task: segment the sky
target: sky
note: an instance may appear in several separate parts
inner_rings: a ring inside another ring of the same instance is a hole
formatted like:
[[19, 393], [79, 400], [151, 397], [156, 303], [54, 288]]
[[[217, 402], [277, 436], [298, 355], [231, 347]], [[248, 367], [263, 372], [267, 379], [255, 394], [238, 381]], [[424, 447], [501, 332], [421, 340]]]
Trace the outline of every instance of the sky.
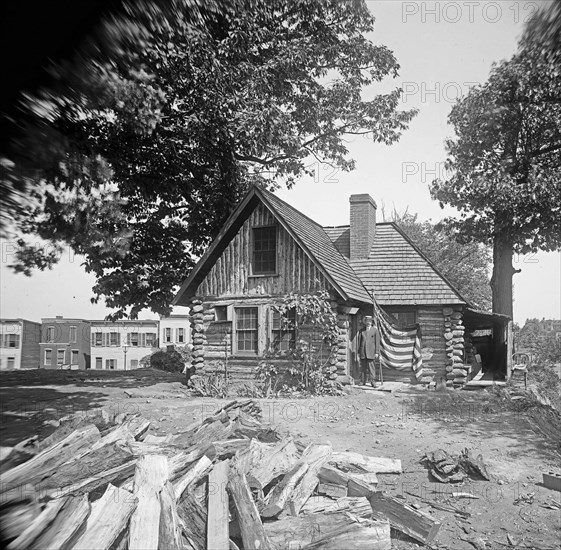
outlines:
[[[356, 170], [346, 173], [313, 164], [314, 176], [302, 178], [292, 189], [280, 189], [277, 195], [322, 225], [344, 225], [349, 223], [349, 195], [360, 193], [369, 193], [378, 205], [378, 220], [383, 221], [392, 211], [418, 213], [419, 219], [437, 221], [454, 211], [442, 208], [430, 198], [428, 186], [434, 178], [444, 175], [445, 139], [453, 136], [452, 128], [447, 123], [447, 117], [455, 100], [468, 92], [469, 86], [486, 80], [493, 63], [509, 58], [513, 54], [524, 23], [543, 1], [530, 0], [421, 2], [388, 0], [366, 2], [376, 19], [375, 30], [369, 37], [375, 44], [383, 44], [393, 51], [401, 67], [397, 78], [387, 80], [366, 90], [365, 99], [400, 86], [403, 90], [401, 109], [418, 108], [419, 112], [398, 142], [391, 146], [376, 144], [361, 135], [348, 142], [350, 157], [356, 159]], [[15, 249], [14, 242], [2, 241], [0, 272], [0, 316], [4, 318], [22, 317], [33, 320], [59, 315], [92, 319], [104, 318], [111, 311], [102, 304], [90, 304], [94, 276], [84, 272], [80, 259], [69, 250], [63, 252], [59, 263], [53, 270], [35, 273], [31, 278], [12, 273], [8, 268]], [[523, 270], [514, 277], [514, 321], [523, 324], [526, 318], [561, 318], [561, 254], [557, 252], [515, 257], [513, 266]], [[155, 314], [145, 311], [140, 318], [158, 318]], [[185, 308], [177, 308], [176, 314], [185, 312]]]

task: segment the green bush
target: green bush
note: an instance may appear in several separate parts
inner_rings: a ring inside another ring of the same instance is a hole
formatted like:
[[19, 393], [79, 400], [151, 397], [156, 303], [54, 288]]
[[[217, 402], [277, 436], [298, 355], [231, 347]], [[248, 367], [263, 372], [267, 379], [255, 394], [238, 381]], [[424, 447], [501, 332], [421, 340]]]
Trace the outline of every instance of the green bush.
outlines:
[[172, 351], [159, 351], [154, 353], [150, 358], [150, 367], [167, 372], [180, 373], [183, 371], [185, 365], [181, 354], [174, 350]]

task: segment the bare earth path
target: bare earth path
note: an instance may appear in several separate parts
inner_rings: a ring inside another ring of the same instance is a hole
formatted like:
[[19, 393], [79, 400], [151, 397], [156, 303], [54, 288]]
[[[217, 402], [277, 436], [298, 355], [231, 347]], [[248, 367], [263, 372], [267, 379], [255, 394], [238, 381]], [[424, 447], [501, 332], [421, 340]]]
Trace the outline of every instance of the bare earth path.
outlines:
[[[391, 393], [354, 389], [343, 397], [261, 400], [264, 421], [279, 425], [307, 442], [330, 442], [335, 450], [350, 450], [373, 456], [382, 456], [402, 459], [404, 473], [400, 475], [379, 474], [379, 488], [420, 507], [443, 523], [433, 547], [454, 549], [557, 548], [561, 539], [561, 512], [552, 503], [561, 501], [561, 493], [547, 489], [541, 484], [543, 471], [561, 470], [561, 462], [556, 441], [546, 437], [536, 429], [531, 410], [505, 410], [496, 397], [487, 392], [450, 392], [438, 393], [408, 388]], [[86, 414], [98, 407], [120, 412], [138, 412], [152, 422], [151, 433], [158, 434], [170, 433], [214, 411], [224, 401], [190, 397], [181, 376], [146, 370], [127, 372], [65, 372], [33, 371], [21, 373], [0, 373], [1, 420], [0, 435], [2, 445], [12, 445], [35, 434], [43, 438], [53, 431], [58, 419], [68, 414]], [[472, 481], [460, 486], [434, 482], [419, 461], [426, 452], [442, 449], [455, 454], [467, 447], [482, 455], [494, 481]], [[467, 518], [431, 507], [427, 502], [461, 509], [471, 515]], [[418, 548], [419, 544], [403, 538], [393, 540], [393, 548]], [[476, 499], [452, 497], [452, 491], [475, 494]]]

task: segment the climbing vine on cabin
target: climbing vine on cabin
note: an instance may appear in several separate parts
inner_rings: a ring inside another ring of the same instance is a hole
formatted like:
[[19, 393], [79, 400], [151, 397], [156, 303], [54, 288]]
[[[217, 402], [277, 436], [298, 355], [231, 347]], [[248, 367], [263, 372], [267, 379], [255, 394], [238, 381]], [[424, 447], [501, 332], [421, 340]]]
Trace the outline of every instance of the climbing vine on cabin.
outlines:
[[[287, 370], [295, 384], [283, 386], [283, 390], [295, 392], [302, 391], [313, 394], [339, 393], [339, 389], [330, 381], [325, 368], [329, 366], [331, 357], [336, 347], [338, 335], [337, 316], [331, 307], [331, 299], [327, 291], [321, 291], [314, 294], [303, 294], [291, 293], [276, 302], [272, 307], [281, 314], [281, 322], [284, 330], [296, 330], [296, 336], [294, 348], [289, 351], [286, 357], [295, 361], [297, 365]], [[324, 354], [324, 346], [328, 347], [330, 353]], [[292, 316], [296, 324], [291, 319], [289, 312], [295, 312]], [[272, 352], [273, 357], [279, 353]]]

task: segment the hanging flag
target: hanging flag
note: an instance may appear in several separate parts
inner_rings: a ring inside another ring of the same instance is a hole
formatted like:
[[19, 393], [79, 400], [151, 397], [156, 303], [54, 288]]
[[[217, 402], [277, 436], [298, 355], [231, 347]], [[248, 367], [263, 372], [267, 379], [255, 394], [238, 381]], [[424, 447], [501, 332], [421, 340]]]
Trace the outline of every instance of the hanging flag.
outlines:
[[408, 372], [412, 369], [418, 381], [423, 375], [422, 355], [421, 350], [422, 347], [421, 338], [420, 325], [399, 326], [396, 322], [391, 320], [389, 316], [379, 307], [375, 300], [373, 300], [374, 308], [374, 314], [376, 318], [381, 338], [381, 345], [380, 362], [383, 367], [404, 372]]

